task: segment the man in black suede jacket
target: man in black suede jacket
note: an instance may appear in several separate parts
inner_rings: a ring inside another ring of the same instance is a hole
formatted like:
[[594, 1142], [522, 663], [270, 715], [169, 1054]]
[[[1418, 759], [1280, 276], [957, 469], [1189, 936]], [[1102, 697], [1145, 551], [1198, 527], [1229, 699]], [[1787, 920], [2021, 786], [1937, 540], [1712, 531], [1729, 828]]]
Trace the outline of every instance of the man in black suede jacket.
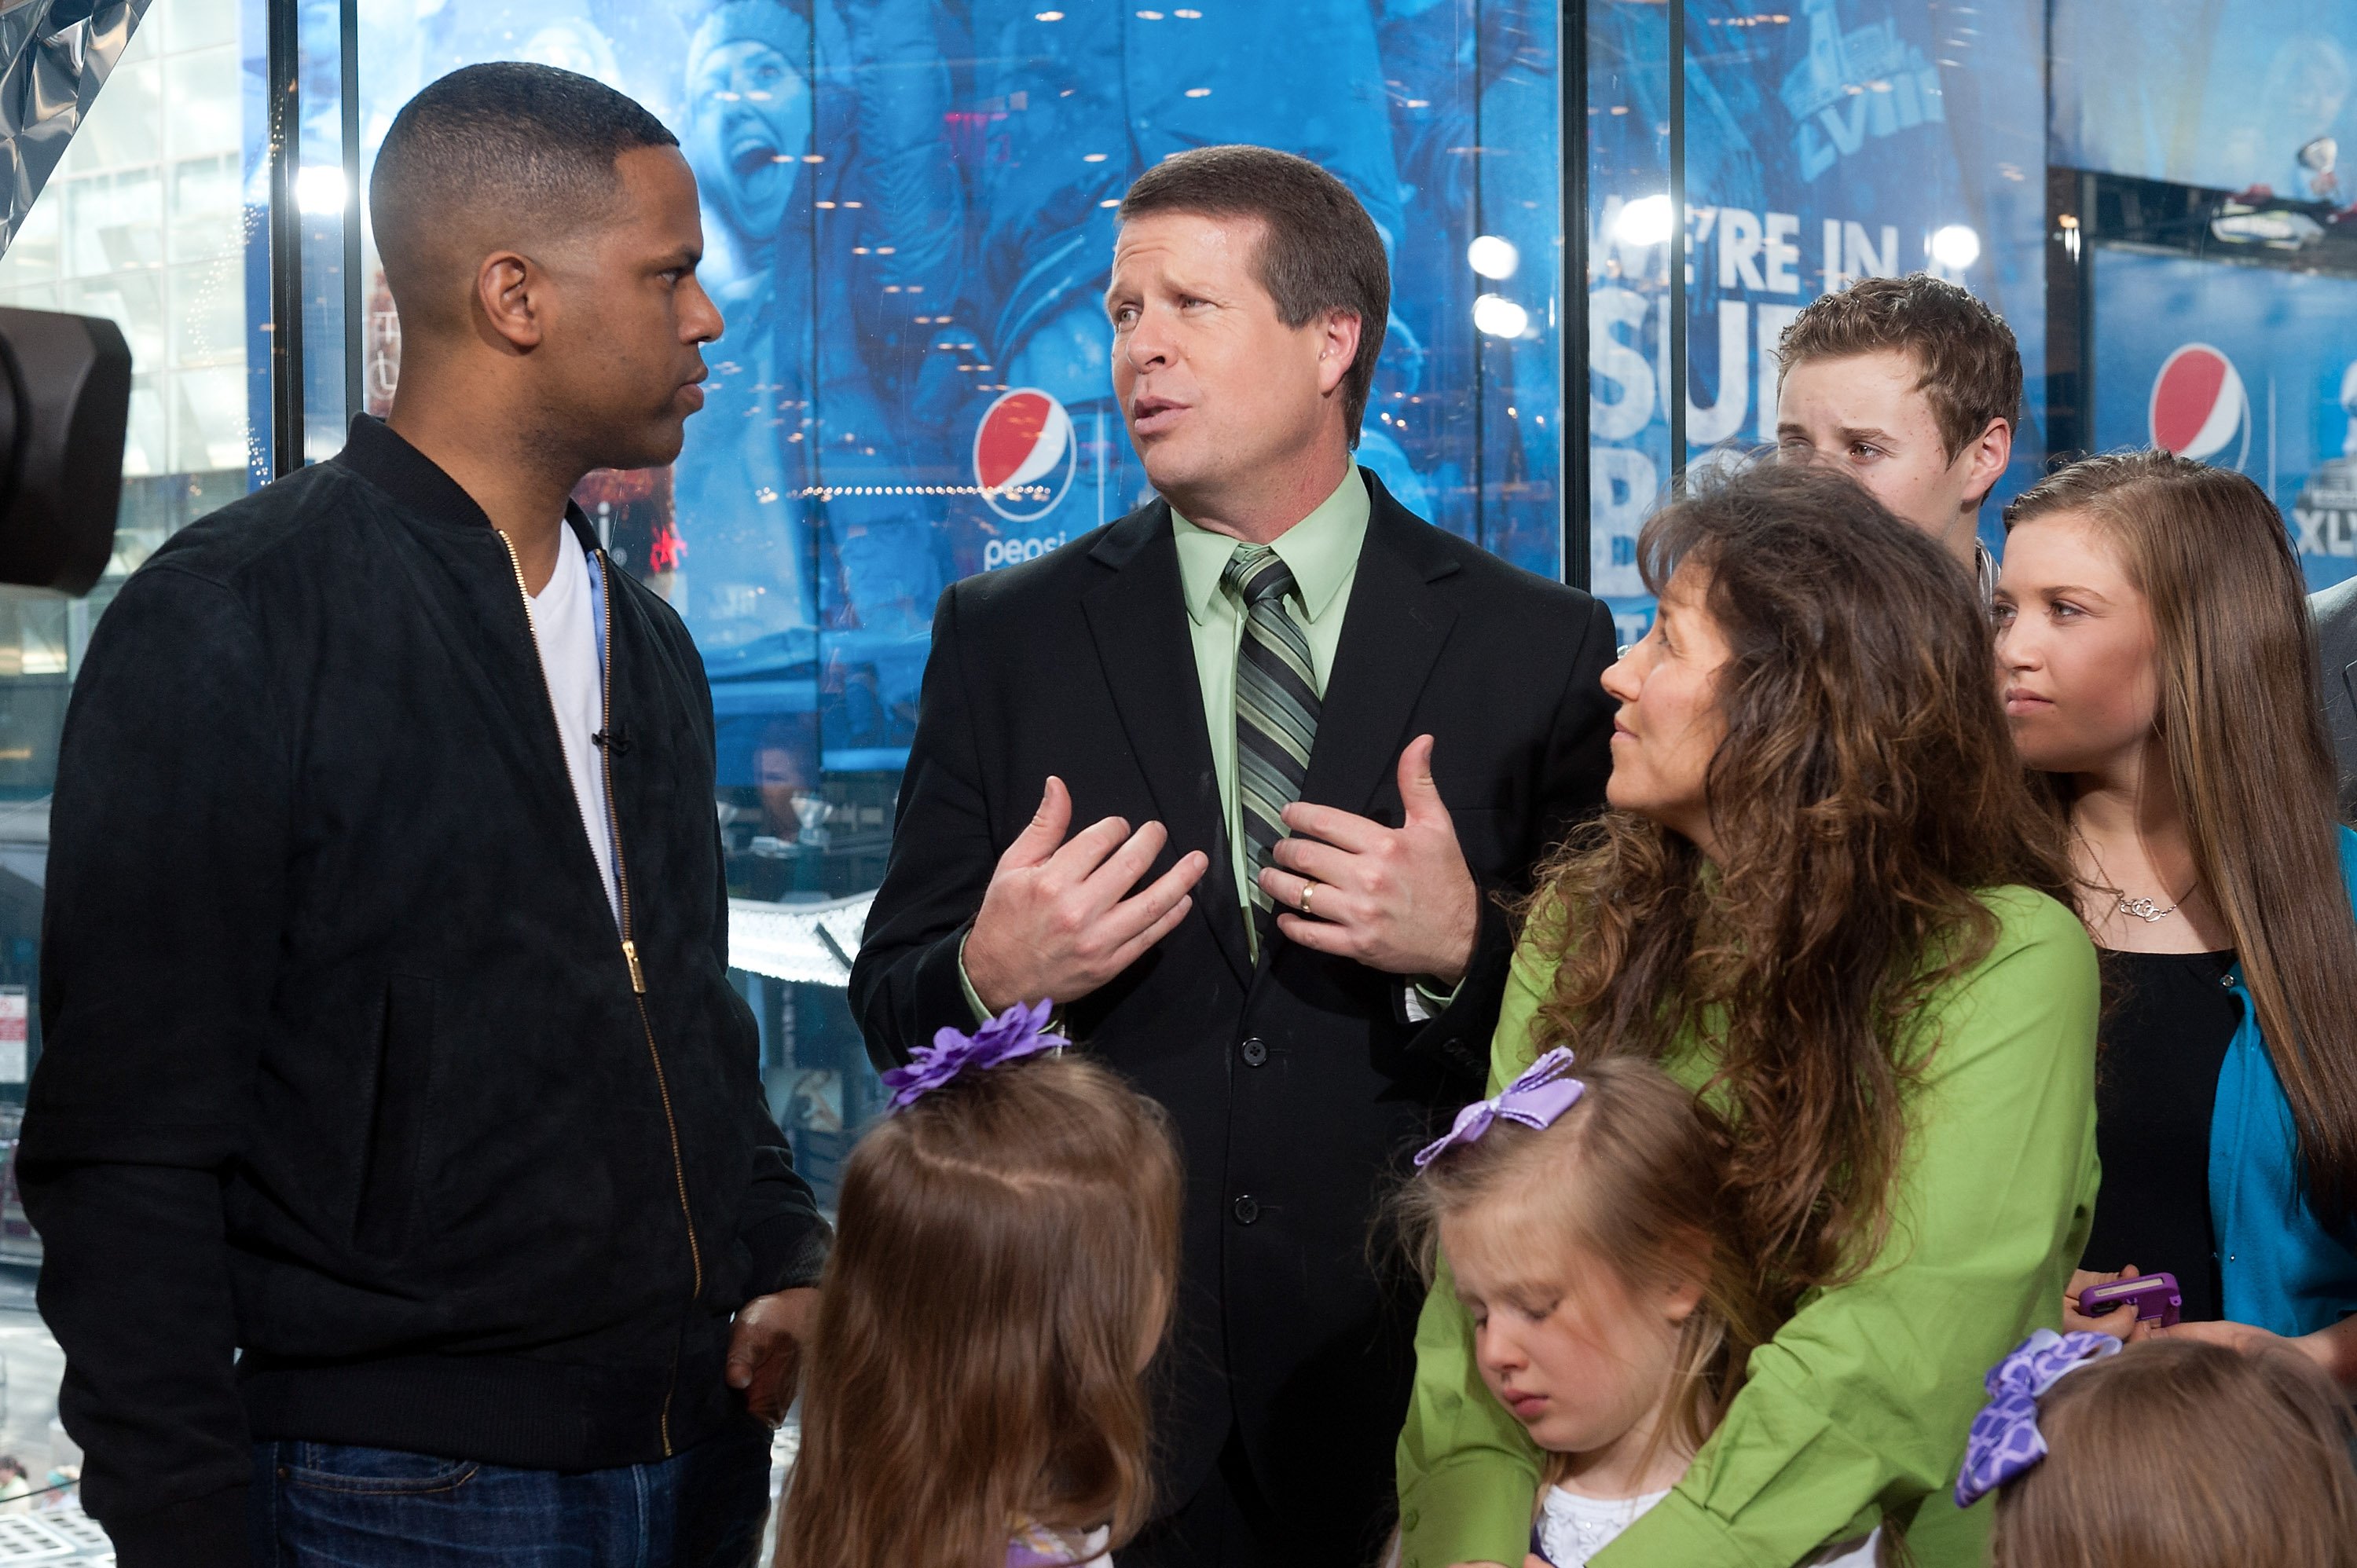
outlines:
[[404, 333], [401, 384], [389, 424], [359, 419], [343, 456], [274, 485], [174, 537], [129, 581], [94, 635], [68, 718], [54, 804], [39, 1061], [19, 1162], [27, 1207], [48, 1246], [39, 1302], [68, 1355], [61, 1414], [86, 1453], [85, 1498], [130, 1568], [328, 1563], [750, 1563], [767, 1501], [768, 1428], [789, 1399], [828, 1234], [762, 1101], [751, 1018], [726, 980], [726, 899], [713, 808], [713, 726], [699, 656], [669, 606], [608, 562], [568, 493], [588, 469], [671, 461], [722, 322], [694, 278], [701, 242], [694, 181], [666, 131], [634, 103], [582, 76], [500, 64], [444, 77], [394, 121], [374, 172], [371, 212]]

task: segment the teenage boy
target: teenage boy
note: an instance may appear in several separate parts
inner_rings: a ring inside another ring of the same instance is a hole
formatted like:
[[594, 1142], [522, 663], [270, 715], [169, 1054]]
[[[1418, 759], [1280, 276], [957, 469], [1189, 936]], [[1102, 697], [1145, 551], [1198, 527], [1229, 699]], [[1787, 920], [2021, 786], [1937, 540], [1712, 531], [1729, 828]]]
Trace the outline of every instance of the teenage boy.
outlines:
[[2014, 336], [1999, 316], [1961, 286], [1921, 273], [1900, 277], [1870, 277], [1813, 302], [1785, 329], [1779, 347], [1778, 448], [1782, 460], [1821, 462], [1846, 470], [1894, 513], [1929, 532], [1976, 575], [1984, 601], [1995, 592], [1996, 562], [1977, 542], [1978, 510], [2008, 465], [2022, 398], [2023, 370]]

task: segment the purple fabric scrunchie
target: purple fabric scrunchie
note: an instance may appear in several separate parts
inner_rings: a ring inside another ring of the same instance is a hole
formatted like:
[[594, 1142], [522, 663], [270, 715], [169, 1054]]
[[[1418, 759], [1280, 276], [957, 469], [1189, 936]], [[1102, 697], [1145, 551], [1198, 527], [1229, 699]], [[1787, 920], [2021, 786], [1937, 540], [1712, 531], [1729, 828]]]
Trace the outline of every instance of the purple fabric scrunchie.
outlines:
[[931, 1046], [914, 1048], [906, 1066], [883, 1072], [880, 1081], [892, 1091], [887, 1113], [897, 1112], [968, 1071], [984, 1070], [1045, 1051], [1062, 1049], [1070, 1041], [1045, 1029], [1052, 1004], [1044, 999], [1029, 1004], [1017, 1003], [969, 1035], [947, 1026], [937, 1031]]
[[1570, 1074], [1574, 1053], [1560, 1046], [1545, 1053], [1497, 1096], [1468, 1105], [1459, 1112], [1448, 1133], [1416, 1153], [1413, 1161], [1419, 1170], [1451, 1147], [1477, 1142], [1498, 1119], [1503, 1118], [1540, 1130], [1550, 1125], [1581, 1098], [1586, 1085]]
[[2108, 1335], [2080, 1331], [2063, 1334], [2041, 1327], [1986, 1372], [1984, 1384], [1990, 1400], [1971, 1423], [1963, 1466], [1953, 1493], [1961, 1509], [2039, 1464], [2047, 1454], [2046, 1443], [2037, 1425], [2038, 1398], [2065, 1373], [2121, 1350], [2121, 1341]]

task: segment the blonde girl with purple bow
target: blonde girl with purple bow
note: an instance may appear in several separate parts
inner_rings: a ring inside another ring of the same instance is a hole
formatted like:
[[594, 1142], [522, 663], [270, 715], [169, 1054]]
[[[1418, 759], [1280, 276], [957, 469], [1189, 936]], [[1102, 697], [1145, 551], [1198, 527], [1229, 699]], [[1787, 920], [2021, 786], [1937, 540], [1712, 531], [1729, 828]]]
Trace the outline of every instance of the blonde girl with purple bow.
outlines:
[[773, 1568], [1103, 1568], [1147, 1515], [1150, 1460], [1146, 1370], [1164, 1335], [1178, 1271], [1179, 1157], [1164, 1112], [1102, 1066], [1062, 1051], [1042, 1004], [1013, 1008], [970, 1036], [947, 1029], [884, 1079], [894, 1091], [891, 1113], [862, 1139], [846, 1165], [838, 1227], [802, 1388], [802, 1444], [782, 1507]]
[[[1775, 1326], [1753, 1283], [1754, 1269], [1724, 1181], [1728, 1144], [1722, 1123], [1658, 1068], [1630, 1058], [1605, 1061], [1575, 1072], [1571, 1052], [1554, 1049], [1491, 1100], [1467, 1108], [1449, 1134], [1418, 1155], [1419, 1171], [1400, 1199], [1406, 1230], [1429, 1274], [1440, 1259], [1472, 1323], [1476, 1362], [1491, 1396], [1522, 1424], [1544, 1458], [1527, 1568], [1581, 1568], [1678, 1481], [1741, 1385], [1748, 1355]], [[1828, 1561], [1871, 1563], [1870, 1540]]]
[[2247, 1355], [2212, 1344], [2170, 1337], [2128, 1347], [2101, 1334], [2039, 1332], [1988, 1374], [1989, 1404], [1975, 1421], [1955, 1496], [1962, 1507], [1995, 1491], [1992, 1560], [1996, 1568], [2357, 1568], [2357, 1469], [2352, 1469], [2352, 1411], [2324, 1374], [2295, 1351], [2275, 1345]]

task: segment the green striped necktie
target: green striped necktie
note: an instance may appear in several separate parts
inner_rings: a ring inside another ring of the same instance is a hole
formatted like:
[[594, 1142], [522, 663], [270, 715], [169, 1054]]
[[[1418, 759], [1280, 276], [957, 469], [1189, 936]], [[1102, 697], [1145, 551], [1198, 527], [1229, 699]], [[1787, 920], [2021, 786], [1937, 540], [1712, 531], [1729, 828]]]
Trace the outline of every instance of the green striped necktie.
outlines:
[[1258, 885], [1258, 872], [1270, 863], [1272, 847], [1286, 833], [1280, 812], [1299, 798], [1314, 742], [1320, 707], [1308, 637], [1286, 607], [1286, 598], [1297, 586], [1289, 568], [1269, 544], [1239, 544], [1222, 573], [1222, 585], [1238, 596], [1247, 610], [1236, 672], [1237, 781], [1242, 825], [1247, 846], [1248, 892], [1265, 934], [1274, 929], [1274, 903]]

